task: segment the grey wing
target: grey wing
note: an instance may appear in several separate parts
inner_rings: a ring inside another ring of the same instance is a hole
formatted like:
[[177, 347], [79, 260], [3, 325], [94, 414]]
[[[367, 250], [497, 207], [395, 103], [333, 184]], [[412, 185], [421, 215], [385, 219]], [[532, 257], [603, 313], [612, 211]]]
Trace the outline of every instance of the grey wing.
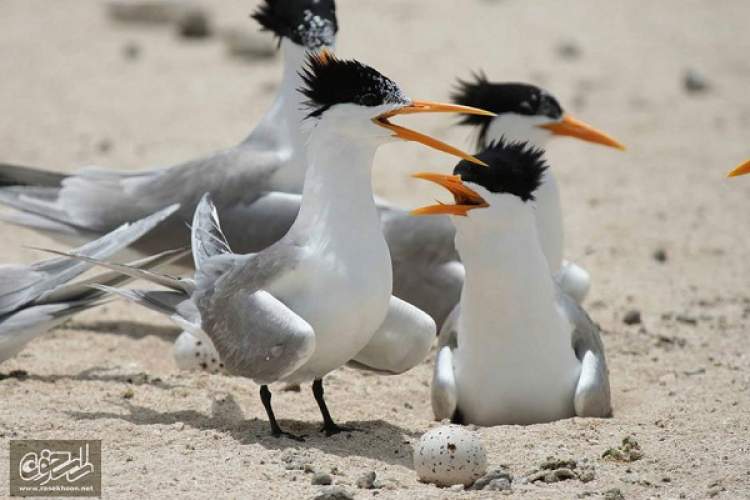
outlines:
[[[0, 315], [14, 310], [39, 298], [48, 292], [68, 282], [90, 268], [92, 264], [64, 258], [57, 258], [39, 262], [27, 267], [15, 266], [0, 267]], [[149, 232], [177, 210], [177, 206], [173, 205], [141, 220], [125, 225], [73, 251], [78, 255], [96, 258], [105, 258], [123, 249]]]
[[445, 346], [449, 346], [454, 350], [458, 344], [458, 326], [461, 308], [459, 301], [455, 306], [444, 322], [439, 332], [438, 343], [438, 348], [441, 348]]
[[301, 195], [291, 193], [267, 192], [251, 202], [242, 202], [225, 208], [220, 214], [222, 226], [232, 249], [241, 254], [258, 252], [270, 246], [278, 241], [287, 233], [297, 216], [301, 201]]
[[211, 339], [225, 366], [230, 372], [254, 379], [259, 383], [269, 383], [287, 377], [308, 360], [315, 348], [315, 337], [313, 328], [303, 319], [279, 300], [263, 289], [269, 284], [295, 269], [303, 255], [303, 249], [283, 239], [271, 247], [256, 255], [240, 256], [229, 254], [219, 255], [205, 260], [196, 274], [197, 289], [192, 297], [201, 315], [203, 330]]
[[564, 292], [557, 286], [557, 295], [558, 305], [562, 313], [568, 320], [573, 328], [571, 341], [573, 349], [577, 358], [581, 363], [581, 373], [574, 397], [574, 404], [577, 416], [586, 417], [608, 417], [612, 414], [609, 375], [600, 329], [573, 298]]
[[402, 210], [390, 208], [381, 208], [380, 212], [385, 237], [390, 249], [393, 266], [393, 294], [429, 314], [440, 328], [452, 309], [459, 300], [463, 282], [464, 272], [454, 245], [455, 230], [448, 217], [414, 217]]
[[396, 297], [391, 296], [387, 315], [383, 323], [373, 336], [365, 348], [357, 354], [349, 365], [357, 368], [375, 371], [388, 374], [399, 374], [411, 369], [421, 363], [427, 356], [435, 340], [436, 328], [434, 320], [428, 315], [414, 306]]
[[15, 356], [32, 340], [64, 322], [73, 314], [97, 305], [97, 301], [84, 300], [80, 302], [71, 302], [59, 304], [51, 304], [32, 306], [23, 309], [0, 317], [0, 363]]
[[231, 373], [250, 378], [261, 384], [268, 384], [285, 378], [290, 375], [307, 361], [315, 350], [315, 336], [313, 328], [302, 318], [280, 301], [267, 292], [260, 290], [253, 293], [242, 293], [226, 298], [219, 304], [214, 305], [210, 315], [203, 313], [203, 329], [211, 339], [227, 370]]
[[[58, 186], [39, 185], [35, 186], [23, 185], [20, 180], [14, 185], [0, 187], [0, 203], [19, 211], [18, 217], [5, 215], [4, 220], [22, 225], [30, 224], [36, 229], [49, 233], [54, 237], [59, 234], [65, 236], [98, 234], [109, 231], [120, 224], [137, 219], [173, 203], [180, 203], [180, 210], [162, 231], [137, 245], [147, 254], [187, 244], [189, 232], [185, 224], [190, 222], [197, 204], [204, 193], [211, 192], [219, 210], [243, 200], [252, 200], [264, 191], [271, 176], [281, 163], [277, 153], [241, 146], [221, 151], [206, 157], [163, 169], [135, 172], [122, 172], [90, 168], [65, 177]], [[5, 173], [0, 164], [0, 177]]]
[[458, 399], [453, 360], [453, 350], [449, 345], [438, 349], [436, 357], [431, 388], [431, 404], [436, 421], [442, 420], [448, 418], [453, 418], [456, 412]]

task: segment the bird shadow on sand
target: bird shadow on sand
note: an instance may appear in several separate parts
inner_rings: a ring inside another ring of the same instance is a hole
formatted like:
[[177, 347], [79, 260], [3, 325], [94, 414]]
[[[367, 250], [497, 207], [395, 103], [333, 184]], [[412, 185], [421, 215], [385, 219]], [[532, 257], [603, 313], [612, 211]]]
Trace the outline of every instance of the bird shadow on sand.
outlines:
[[269, 450], [295, 450], [316, 449], [328, 454], [344, 457], [359, 456], [411, 468], [413, 463], [411, 442], [420, 437], [417, 433], [382, 420], [351, 421], [339, 423], [357, 430], [328, 437], [320, 431], [321, 423], [292, 420], [279, 420], [279, 424], [288, 432], [305, 437], [305, 442], [300, 442], [284, 437], [277, 438], [270, 435], [268, 420], [255, 418], [247, 420], [234, 397], [230, 394], [213, 402], [210, 415], [193, 410], [162, 412], [126, 401], [111, 402], [122, 408], [126, 412], [92, 412], [66, 411], [67, 415], [77, 420], [119, 419], [138, 426], [161, 425], [171, 425], [180, 422], [186, 426], [201, 430], [210, 430], [228, 435], [242, 445], [258, 444]]
[[77, 322], [73, 321], [65, 324], [63, 328], [67, 329], [91, 332], [120, 335], [138, 340], [150, 336], [154, 336], [172, 342], [179, 336], [181, 330], [175, 327], [165, 326], [159, 326], [147, 323], [131, 321], [107, 321], [85, 322]]
[[93, 367], [82, 371], [74, 375], [39, 375], [23, 371], [23, 376], [17, 376], [18, 380], [22, 381], [26, 380], [43, 382], [44, 383], [55, 383], [62, 380], [85, 381], [113, 382], [121, 384], [129, 384], [137, 386], [143, 385], [147, 385], [155, 388], [167, 390], [182, 387], [181, 385], [170, 384], [157, 377], [152, 377], [147, 374], [142, 372], [134, 373], [111, 373], [112, 368]]

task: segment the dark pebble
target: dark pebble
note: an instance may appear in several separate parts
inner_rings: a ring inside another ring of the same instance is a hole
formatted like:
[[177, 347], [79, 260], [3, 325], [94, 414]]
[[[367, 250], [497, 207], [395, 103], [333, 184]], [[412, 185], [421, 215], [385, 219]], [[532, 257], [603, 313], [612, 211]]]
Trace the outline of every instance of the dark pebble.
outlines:
[[627, 325], [632, 325], [641, 324], [642, 320], [640, 311], [636, 310], [629, 310], [623, 318], [623, 322]]
[[705, 76], [693, 69], [689, 69], [684, 73], [683, 82], [684, 89], [689, 93], [701, 93], [708, 90], [710, 86]]
[[199, 39], [210, 37], [212, 33], [211, 25], [208, 15], [203, 10], [196, 9], [185, 14], [180, 18], [177, 25], [179, 35], [184, 38]]

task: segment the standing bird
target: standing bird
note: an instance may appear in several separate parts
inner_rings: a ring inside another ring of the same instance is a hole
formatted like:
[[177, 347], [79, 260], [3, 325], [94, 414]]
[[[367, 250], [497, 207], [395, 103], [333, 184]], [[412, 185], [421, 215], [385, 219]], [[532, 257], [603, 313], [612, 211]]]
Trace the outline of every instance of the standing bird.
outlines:
[[[570, 137], [622, 150], [624, 146], [613, 138], [564, 112], [557, 99], [546, 91], [534, 85], [522, 83], [496, 83], [488, 81], [481, 72], [471, 81], [459, 81], [458, 88], [453, 96], [453, 101], [460, 104], [478, 107], [495, 112], [495, 117], [465, 117], [461, 122], [476, 129], [478, 149], [485, 148], [492, 142], [502, 139], [509, 141], [524, 141], [537, 148], [545, 148], [550, 139], [557, 137]], [[563, 223], [558, 183], [552, 171], [546, 171], [536, 195], [537, 214], [536, 218], [543, 249], [553, 273], [557, 274], [562, 287], [580, 303], [587, 295], [590, 285], [590, 277], [585, 270], [574, 264], [563, 260]]]
[[[274, 436], [287, 435], [280, 429], [271, 406], [270, 383], [283, 382], [292, 384], [313, 381], [313, 393], [323, 417], [325, 434], [332, 435], [345, 430], [333, 421], [324, 399], [322, 377], [351, 360], [376, 338], [391, 305], [392, 274], [390, 257], [372, 192], [371, 167], [378, 146], [396, 139], [414, 141], [470, 161], [479, 161], [465, 153], [425, 135], [392, 123], [390, 119], [398, 115], [431, 112], [487, 113], [463, 106], [411, 100], [395, 82], [362, 63], [323, 54], [311, 57], [303, 75], [307, 117], [304, 124], [309, 130], [308, 156], [309, 162], [299, 213], [288, 233], [274, 245], [256, 254], [242, 255], [233, 253], [220, 228], [217, 211], [206, 195], [196, 210], [192, 228], [192, 248], [196, 271], [194, 280], [182, 280], [105, 263], [109, 268], [168, 287], [170, 292], [106, 289], [168, 315], [195, 336], [212, 341], [228, 372], [253, 379], [260, 385], [260, 394]], [[377, 348], [383, 359], [389, 347], [394, 359], [404, 350], [404, 343], [386, 333]], [[432, 329], [428, 342], [435, 337]]]
[[[283, 78], [276, 98], [269, 111], [246, 139], [237, 145], [204, 157], [166, 168], [133, 172], [121, 172], [88, 167], [73, 174], [61, 174], [12, 165], [0, 165], [0, 202], [17, 211], [3, 216], [6, 221], [38, 230], [67, 244], [90, 240], [107, 233], [124, 223], [136, 220], [174, 203], [180, 203], [180, 209], [155, 232], [138, 241], [134, 248], [144, 256], [189, 243], [190, 232], [187, 226], [202, 195], [208, 191], [223, 216], [225, 229], [231, 243], [246, 253], [265, 248], [283, 236], [294, 219], [298, 205], [287, 208], [283, 191], [301, 191], [307, 165], [304, 146], [308, 138], [299, 125], [304, 117], [304, 98], [296, 91], [303, 83], [300, 74], [307, 52], [316, 52], [333, 47], [338, 28], [334, 0], [265, 0], [252, 16], [262, 27], [279, 37], [284, 63]], [[286, 214], [286, 217], [268, 217], [268, 214]]]
[[728, 175], [728, 177], [734, 177], [743, 175], [750, 174], [750, 160], [748, 160], [734, 168]]
[[540, 238], [533, 202], [547, 170], [542, 151], [521, 143], [498, 141], [478, 155], [490, 167], [478, 167], [463, 161], [457, 165], [452, 176], [428, 173], [414, 175], [445, 187], [454, 196], [455, 204], [440, 204], [415, 210], [414, 215], [448, 214], [456, 228], [456, 246], [466, 270], [456, 330], [442, 330], [432, 383], [432, 405], [436, 419], [451, 418], [454, 422], [487, 426], [546, 422], [574, 416], [605, 417], [611, 414], [608, 372], [599, 330], [577, 303], [562, 291], [552, 278]]
[[[17, 355], [30, 341], [62, 323], [78, 312], [94, 307], [102, 302], [103, 293], [90, 287], [95, 284], [120, 285], [125, 281], [122, 276], [114, 273], [105, 273], [80, 282], [70, 282], [89, 269], [92, 264], [57, 258], [35, 263], [28, 266], [0, 265], [0, 363]], [[114, 255], [152, 230], [178, 209], [173, 205], [134, 223], [127, 224], [71, 252], [77, 255], [101, 259]], [[140, 268], [148, 268], [168, 261], [174, 257], [174, 252], [167, 252], [132, 264]]]

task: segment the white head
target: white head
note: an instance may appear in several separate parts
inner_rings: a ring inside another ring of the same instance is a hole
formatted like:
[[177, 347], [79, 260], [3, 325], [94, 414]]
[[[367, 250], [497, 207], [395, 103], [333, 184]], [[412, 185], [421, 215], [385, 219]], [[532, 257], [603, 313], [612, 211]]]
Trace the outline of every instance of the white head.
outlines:
[[528, 142], [531, 146], [544, 148], [549, 140], [556, 136], [568, 136], [620, 149], [625, 149], [620, 143], [606, 134], [565, 113], [556, 98], [543, 89], [530, 84], [520, 83], [491, 83], [482, 73], [475, 75], [474, 81], [459, 81], [457, 89], [452, 97], [455, 103], [478, 107], [495, 113], [496, 117], [467, 117], [460, 123], [476, 126], [478, 135], [478, 147], [485, 148], [493, 141], [503, 139], [516, 142]]

